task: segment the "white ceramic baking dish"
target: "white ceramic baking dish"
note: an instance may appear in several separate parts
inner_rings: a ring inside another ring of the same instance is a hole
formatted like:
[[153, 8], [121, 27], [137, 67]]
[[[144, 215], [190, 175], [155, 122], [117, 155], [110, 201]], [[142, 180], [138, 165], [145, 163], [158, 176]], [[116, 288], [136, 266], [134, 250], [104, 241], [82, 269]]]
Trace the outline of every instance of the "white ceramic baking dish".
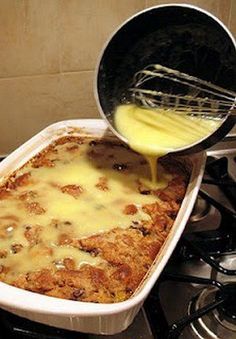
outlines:
[[[180, 160], [188, 163], [191, 173], [190, 179], [185, 197], [171, 231], [168, 236], [162, 248], [151, 269], [134, 295], [128, 300], [122, 302], [111, 304], [101, 304], [81, 302], [61, 299], [38, 294], [14, 287], [0, 282], [0, 307], [17, 315], [39, 322], [53, 326], [76, 331], [101, 334], [114, 334], [125, 330], [132, 322], [157, 279], [162, 271], [175, 247], [184, 229], [194, 204], [200, 185], [205, 165], [205, 154], [201, 153], [187, 159]], [[70, 133], [77, 134], [88, 134], [101, 136], [107, 133], [107, 126], [103, 120], [93, 119], [70, 120], [57, 123], [50, 126], [45, 129], [24, 144], [6, 158], [0, 165], [0, 174], [1, 180], [22, 165], [41, 150], [58, 137]]]

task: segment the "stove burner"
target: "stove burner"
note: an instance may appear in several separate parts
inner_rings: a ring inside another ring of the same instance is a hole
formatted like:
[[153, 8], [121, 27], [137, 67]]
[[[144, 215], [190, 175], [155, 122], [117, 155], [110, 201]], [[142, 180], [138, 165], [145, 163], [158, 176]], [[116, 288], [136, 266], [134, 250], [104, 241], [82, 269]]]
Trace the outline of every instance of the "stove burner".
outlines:
[[206, 216], [210, 212], [211, 206], [209, 202], [205, 199], [200, 196], [199, 195], [194, 206], [192, 213], [190, 217], [190, 222], [196, 222], [201, 220], [205, 218]]
[[[206, 339], [234, 339], [236, 336], [236, 320], [223, 315], [223, 310], [219, 311], [220, 307], [224, 308], [225, 302], [222, 302], [217, 308], [212, 311], [207, 313], [203, 317], [199, 318], [190, 324], [190, 327], [194, 334], [197, 338]], [[220, 291], [214, 287], [208, 287], [203, 289], [200, 294], [193, 298], [190, 303], [188, 309], [188, 314], [190, 315], [195, 312], [207, 305], [214, 302], [218, 297], [218, 300], [224, 298], [224, 294], [231, 290], [231, 285], [234, 285], [233, 289], [235, 289], [236, 284], [229, 284], [225, 285], [222, 291]], [[229, 299], [226, 304], [230, 303]], [[234, 302], [232, 299], [232, 303]]]
[[[187, 339], [191, 338], [210, 339], [236, 339], [236, 284], [235, 280], [236, 274], [235, 260], [236, 248], [236, 193], [235, 170], [236, 154], [234, 149], [227, 158], [208, 157], [203, 189], [199, 191], [198, 199], [194, 207], [190, 220], [193, 224], [194, 229], [185, 233], [182, 237], [174, 254], [144, 304], [143, 312], [145, 321], [148, 319], [147, 336], [138, 330], [144, 327], [138, 315], [134, 329], [129, 328], [130, 332], [129, 338]], [[87, 338], [101, 338], [101, 336], [88, 335], [55, 328], [33, 322], [4, 311], [0, 311], [0, 338], [38, 338], [42, 339]], [[223, 198], [225, 195], [231, 206], [230, 209]], [[126, 332], [116, 336], [120, 338], [126, 336]], [[216, 223], [215, 211], [219, 217]], [[174, 302], [179, 307], [172, 307]], [[208, 193], [209, 184], [211, 188]], [[205, 269], [209, 265], [209, 270]], [[139, 327], [137, 332], [137, 322]]]
[[236, 320], [236, 283], [230, 283], [226, 285], [225, 285], [223, 289], [223, 292], [219, 290], [216, 294], [216, 300], [218, 300], [222, 298], [222, 293], [225, 300], [223, 303], [218, 306], [218, 310], [220, 314], [220, 315], [225, 316], [231, 319]]

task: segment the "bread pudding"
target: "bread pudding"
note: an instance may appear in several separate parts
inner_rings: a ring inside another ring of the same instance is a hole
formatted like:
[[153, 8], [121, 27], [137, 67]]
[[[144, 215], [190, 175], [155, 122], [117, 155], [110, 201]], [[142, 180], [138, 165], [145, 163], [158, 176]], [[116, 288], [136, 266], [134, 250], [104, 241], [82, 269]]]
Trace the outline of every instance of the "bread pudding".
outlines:
[[188, 174], [180, 163], [169, 157], [160, 160], [162, 176], [165, 183], [164, 187], [149, 187], [147, 181], [149, 173], [148, 165], [144, 158], [113, 139], [96, 138], [87, 136], [81, 137], [71, 135], [59, 138], [4, 180], [0, 188], [0, 280], [13, 286], [50, 296], [87, 302], [110, 303], [123, 301], [131, 297], [141, 283], [151, 267], [170, 231], [184, 197], [188, 180]]

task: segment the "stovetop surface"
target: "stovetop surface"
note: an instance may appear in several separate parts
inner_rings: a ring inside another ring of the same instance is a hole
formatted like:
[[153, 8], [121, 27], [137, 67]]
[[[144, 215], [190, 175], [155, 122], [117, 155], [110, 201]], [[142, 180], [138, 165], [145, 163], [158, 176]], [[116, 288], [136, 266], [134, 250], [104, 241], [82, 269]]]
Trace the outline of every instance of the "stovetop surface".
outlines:
[[[115, 339], [151, 339], [155, 338], [162, 339], [177, 338], [188, 339], [201, 338], [205, 339], [212, 338], [226, 339], [236, 338], [236, 319], [228, 321], [222, 320], [222, 314], [218, 314], [214, 309], [192, 324], [186, 326], [179, 332], [175, 330], [175, 326], [179, 326], [178, 320], [188, 316], [209, 302], [214, 302], [218, 287], [206, 287], [201, 283], [182, 281], [183, 277], [190, 276], [198, 277], [225, 284], [231, 282], [236, 283], [236, 274], [229, 275], [218, 272], [207, 263], [204, 258], [199, 258], [198, 254], [191, 246], [200, 235], [199, 244], [204, 247], [201, 237], [205, 237], [206, 231], [214, 232], [219, 229], [221, 238], [212, 238], [212, 234], [207, 234], [211, 243], [206, 250], [210, 258], [212, 257], [226, 269], [236, 270], [236, 250], [235, 243], [229, 240], [232, 230], [235, 235], [236, 220], [231, 215], [235, 216], [236, 185], [236, 134], [232, 139], [218, 144], [208, 151], [208, 159], [209, 171], [204, 176], [204, 180], [201, 189], [201, 193], [192, 216], [186, 227], [185, 231], [173, 255], [169, 261], [162, 275], [153, 289], [139, 313], [130, 327], [124, 332], [111, 336], [107, 336], [86, 334], [57, 329], [21, 318], [4, 311], [0, 311], [0, 339], [17, 338], [61, 339], [65, 338], [88, 339], [110, 338]], [[212, 184], [211, 165], [214, 161], [221, 171], [227, 165], [228, 171], [219, 177], [220, 186]], [[201, 326], [209, 325], [217, 332], [216, 337], [212, 336], [211, 330], [203, 330]], [[217, 203], [222, 204], [226, 211], [219, 211]], [[228, 183], [233, 180], [235, 184], [222, 186], [222, 181]], [[183, 276], [180, 280], [176, 279], [176, 275]], [[222, 187], [226, 190], [226, 194], [222, 194]], [[208, 199], [210, 194], [210, 203], [205, 203]], [[169, 330], [174, 328], [173, 333]]]

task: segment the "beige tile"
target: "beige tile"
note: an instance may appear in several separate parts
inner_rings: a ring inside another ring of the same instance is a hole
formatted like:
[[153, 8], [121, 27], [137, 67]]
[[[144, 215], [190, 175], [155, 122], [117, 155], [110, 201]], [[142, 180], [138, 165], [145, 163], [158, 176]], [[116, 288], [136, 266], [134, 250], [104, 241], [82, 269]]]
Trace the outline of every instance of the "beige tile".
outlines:
[[79, 72], [65, 73], [61, 75], [61, 95], [63, 99], [62, 114], [65, 119], [72, 118], [98, 118], [99, 116], [93, 92], [93, 85], [94, 75], [92, 71], [86, 71], [84, 72]]
[[221, 19], [226, 26], [229, 27], [230, 14], [232, 5], [232, 3], [235, 3], [235, 0], [223, 0], [219, 1], [219, 4], [217, 16]]
[[[191, 4], [197, 6], [206, 10], [218, 17], [226, 24], [228, 23], [229, 16], [231, 3], [231, 0], [184, 0], [186, 1], [182, 1], [187, 4]], [[158, 0], [146, 0], [146, 7], [154, 6], [156, 5], [168, 3], [181, 3], [181, 1], [177, 0], [166, 1]]]
[[60, 84], [60, 78], [57, 76], [39, 76], [35, 77], [4, 79], [0, 80], [0, 91], [1, 113], [0, 153], [7, 153], [13, 149], [49, 123], [56, 120], [62, 103], [59, 92]]
[[236, 15], [236, 1], [234, 0], [232, 0], [232, 4], [230, 14], [229, 25], [230, 29], [234, 35], [235, 37], [236, 35], [236, 19], [235, 21]]
[[54, 73], [59, 71], [59, 43], [58, 39], [59, 35], [58, 24], [58, 8], [59, 4], [58, 0], [52, 0], [48, 1], [40, 0], [0, 0], [0, 77], [9, 77], [13, 76], [37, 74], [48, 73]]
[[85, 117], [98, 117], [92, 89], [93, 72], [71, 73], [70, 74], [37, 76], [31, 77], [24, 77], [4, 79], [0, 79], [1, 124], [0, 133], [0, 154], [7, 153], [11, 151], [30, 137], [51, 123], [62, 120]]
[[88, 0], [84, 1], [72, 0], [61, 0], [60, 16], [61, 20], [61, 67], [62, 71], [86, 70], [93, 69], [101, 49], [104, 43], [108, 38], [112, 31], [126, 19], [133, 14], [144, 8], [145, 0], [108, 0]]

